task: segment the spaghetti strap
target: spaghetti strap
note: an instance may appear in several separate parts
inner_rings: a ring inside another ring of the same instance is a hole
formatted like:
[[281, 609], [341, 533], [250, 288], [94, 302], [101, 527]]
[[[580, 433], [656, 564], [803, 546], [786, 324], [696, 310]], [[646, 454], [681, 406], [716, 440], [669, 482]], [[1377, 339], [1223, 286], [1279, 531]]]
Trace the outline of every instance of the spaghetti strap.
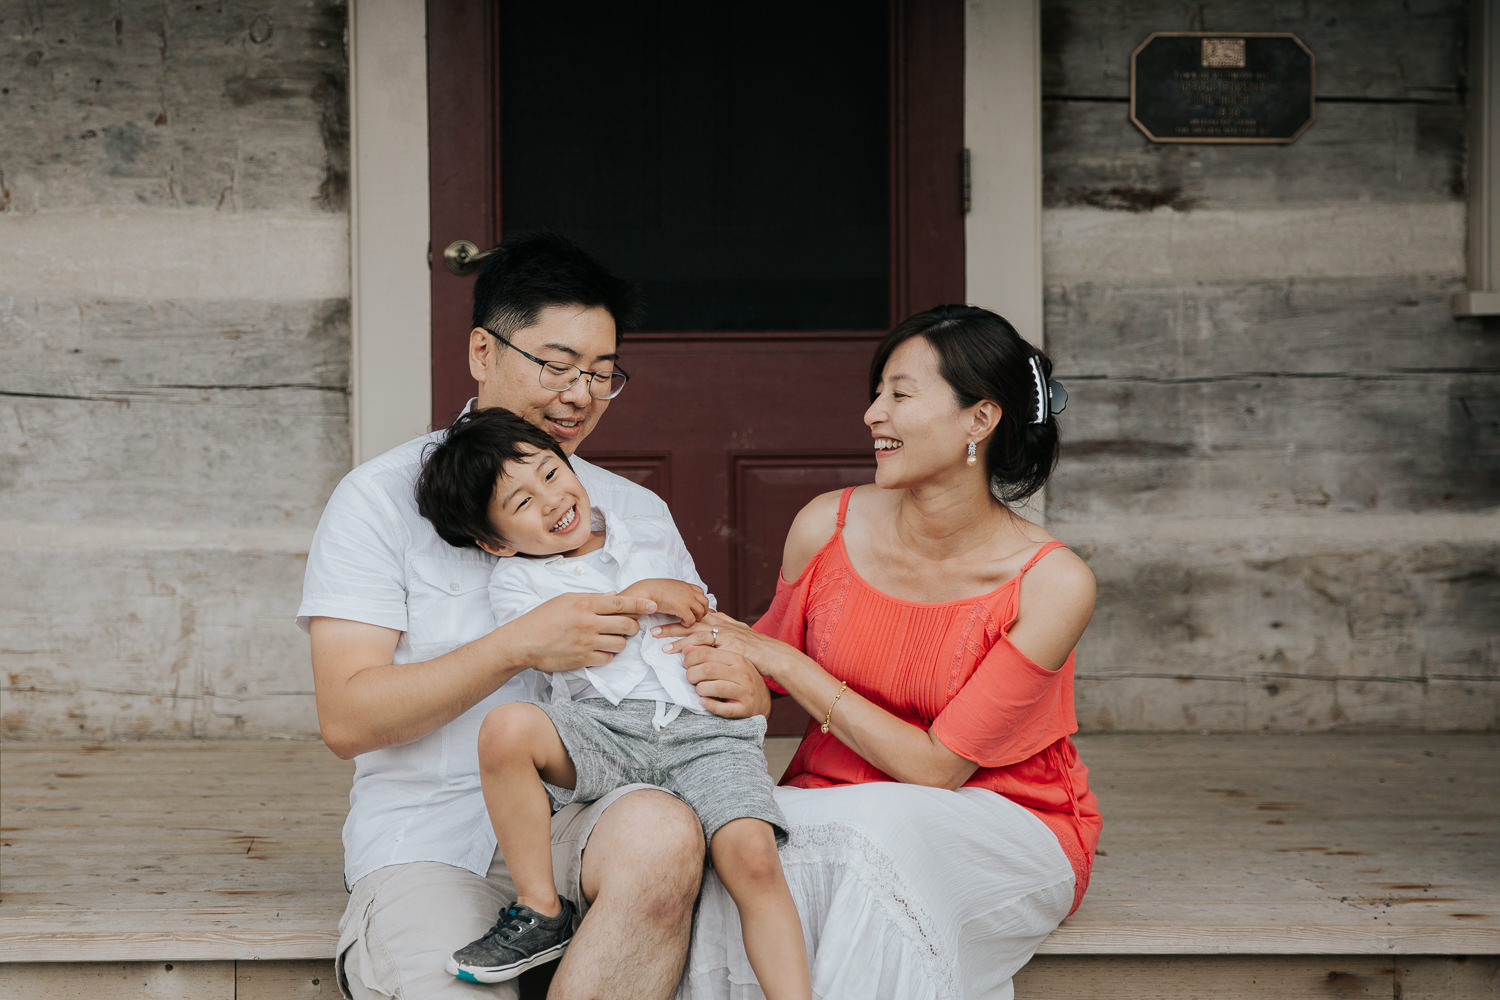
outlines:
[[1017, 578], [1021, 577], [1041, 559], [1046, 555], [1059, 548], [1066, 548], [1065, 544], [1058, 540], [1054, 539], [1041, 546], [1037, 551], [1023, 566], [1017, 573]]
[[855, 487], [851, 486], [845, 488], [842, 493], [837, 513], [836, 527], [840, 530], [845, 526], [847, 509], [851, 497]]

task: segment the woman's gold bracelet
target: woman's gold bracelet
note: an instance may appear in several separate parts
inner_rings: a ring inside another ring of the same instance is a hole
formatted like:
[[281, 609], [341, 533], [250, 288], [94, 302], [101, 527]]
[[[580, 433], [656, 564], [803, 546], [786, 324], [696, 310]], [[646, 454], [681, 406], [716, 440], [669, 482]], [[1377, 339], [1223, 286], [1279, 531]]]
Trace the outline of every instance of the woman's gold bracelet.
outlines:
[[822, 734], [828, 734], [831, 723], [831, 718], [834, 707], [848, 686], [846, 681], [842, 682], [839, 690], [830, 704], [822, 722], [820, 728]]

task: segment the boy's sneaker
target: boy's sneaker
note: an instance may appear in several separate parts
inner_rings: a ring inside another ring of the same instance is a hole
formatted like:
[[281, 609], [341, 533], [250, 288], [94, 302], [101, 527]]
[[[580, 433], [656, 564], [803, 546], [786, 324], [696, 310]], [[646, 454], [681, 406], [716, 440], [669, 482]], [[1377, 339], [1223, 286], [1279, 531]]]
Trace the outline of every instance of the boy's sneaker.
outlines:
[[502, 911], [496, 923], [484, 936], [455, 952], [446, 963], [447, 971], [458, 978], [479, 983], [497, 983], [511, 980], [530, 968], [556, 959], [562, 954], [573, 935], [574, 905], [567, 898], [561, 898], [562, 908], [556, 917], [544, 917], [526, 905], [514, 903]]

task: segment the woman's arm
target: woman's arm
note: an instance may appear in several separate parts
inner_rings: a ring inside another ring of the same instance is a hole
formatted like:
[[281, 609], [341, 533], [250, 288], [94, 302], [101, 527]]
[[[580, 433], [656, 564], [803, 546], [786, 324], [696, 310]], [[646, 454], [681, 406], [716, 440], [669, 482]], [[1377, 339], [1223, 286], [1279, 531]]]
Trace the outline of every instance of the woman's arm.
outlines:
[[[665, 628], [660, 634], [684, 636], [670, 648], [685, 651], [690, 669], [716, 669], [718, 665], [743, 660], [784, 689], [819, 723], [826, 722], [839, 740], [881, 771], [900, 781], [949, 788], [960, 787], [979, 765], [950, 749], [929, 731], [904, 721], [854, 692], [795, 647], [761, 634], [717, 612], [707, 617], [696, 630]], [[1095, 594], [1094, 578], [1084, 563], [1069, 551], [1059, 550], [1038, 563], [1022, 581], [1021, 613], [1009, 636], [1011, 644], [1042, 668], [1055, 671], [1063, 665], [1091, 617]], [[794, 581], [833, 531], [839, 493], [820, 496], [800, 512], [787, 538], [782, 577]], [[719, 628], [718, 647], [708, 646], [707, 628]]]
[[[691, 680], [696, 673], [732, 670], [737, 663], [749, 663], [759, 674], [776, 682], [818, 722], [828, 719], [832, 734], [870, 763], [898, 781], [957, 789], [978, 766], [952, 751], [925, 730], [901, 720], [848, 688], [841, 690], [841, 683], [807, 655], [782, 641], [766, 636], [727, 616], [714, 611], [694, 631], [666, 625], [660, 632], [681, 635], [666, 650], [684, 652]], [[718, 646], [709, 645], [711, 627], [719, 629]]]
[[1053, 671], [1060, 669], [1076, 646], [1091, 618], [1094, 609], [1097, 589], [1095, 578], [1085, 563], [1069, 549], [1059, 549], [1047, 554], [1022, 578], [1018, 598], [1018, 617], [1008, 634], [1009, 642], [1040, 667]]

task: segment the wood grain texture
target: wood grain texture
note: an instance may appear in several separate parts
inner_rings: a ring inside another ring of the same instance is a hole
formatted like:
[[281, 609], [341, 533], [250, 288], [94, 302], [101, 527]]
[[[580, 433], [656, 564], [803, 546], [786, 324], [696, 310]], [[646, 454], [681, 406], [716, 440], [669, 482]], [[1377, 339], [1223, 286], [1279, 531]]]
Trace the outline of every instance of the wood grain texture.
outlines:
[[[1500, 722], [1500, 646], [1494, 638], [1496, 533], [1485, 519], [1500, 507], [1500, 342], [1494, 322], [1453, 319], [1450, 298], [1463, 287], [1466, 180], [1465, 59], [1467, 5], [1457, 0], [1289, 5], [1250, 0], [1210, 5], [1143, 0], [1043, 2], [1043, 154], [1047, 348], [1072, 396], [1062, 422], [1063, 459], [1047, 491], [1048, 526], [1085, 555], [1101, 580], [1099, 611], [1079, 649], [1078, 713], [1086, 726], [1104, 730], [1494, 729]], [[1129, 53], [1152, 31], [1293, 32], [1316, 54], [1317, 121], [1296, 142], [1286, 146], [1168, 145], [1150, 143], [1127, 120]]]
[[153, 736], [314, 736], [317, 731], [307, 640], [293, 622], [306, 557], [297, 552], [216, 549], [215, 547], [106, 550], [44, 548], [0, 549], [6, 569], [0, 591], [0, 649], [5, 650], [0, 727], [8, 738], [97, 739]]
[[1398, 961], [1355, 955], [1306, 957], [1182, 956], [1144, 958], [1132, 956], [1060, 956], [1040, 955], [1015, 976], [1016, 995], [1031, 1000], [1086, 1000], [1106, 996], [1120, 1000], [1340, 1000], [1491, 1000], [1500, 986], [1500, 960], [1425, 958]]
[[118, 522], [312, 526], [348, 461], [348, 319], [346, 299], [276, 303], [150, 303], [13, 299], [0, 376], [0, 496], [6, 510], [35, 521], [105, 519]]
[[19, 212], [89, 206], [149, 206], [237, 211], [292, 209], [345, 212], [348, 198], [348, 114], [345, 4], [337, 0], [232, 2], [209, 5], [93, 4], [14, 6], [6, 18], [5, 59], [0, 60], [0, 178], [0, 210]]
[[0, 264], [0, 519], [6, 526], [0, 549], [0, 689], [5, 733], [31, 737], [314, 733], [304, 639], [289, 625], [303, 557], [286, 539], [298, 531], [303, 552], [324, 500], [349, 463], [348, 138], [346, 6], [338, 1], [153, 5], [127, 0], [121, 4], [6, 5], [0, 52], [0, 213], [7, 219]]
[[115, 1000], [122, 997], [142, 997], [151, 1000], [237, 1000], [235, 962], [127, 962], [47, 963], [7, 963], [0, 979], [0, 1000]]
[[[1415, 275], [1374, 278], [1333, 278], [1287, 273], [1274, 279], [1232, 279], [1202, 283], [1164, 282], [1141, 277], [1133, 281], [1068, 281], [1048, 284], [1046, 297], [1047, 349], [1058, 379], [1190, 380], [1260, 373], [1268, 377], [1387, 376], [1437, 376], [1460, 370], [1484, 372], [1500, 369], [1500, 337], [1481, 319], [1454, 320], [1451, 297], [1464, 286], [1460, 279]], [[1071, 407], [1063, 416], [1063, 431], [1076, 433]], [[1087, 399], [1091, 385], [1080, 385], [1077, 390]]]
[[303, 1000], [307, 998], [330, 998], [336, 1000], [341, 996], [335, 977], [333, 965], [330, 960], [265, 962], [241, 961], [236, 963], [236, 987], [235, 1000]]
[[1413, 277], [1460, 278], [1465, 272], [1464, 240], [1466, 209], [1462, 201], [1343, 203], [1239, 209], [1225, 207], [1182, 212], [1163, 207], [1142, 214], [1087, 207], [1059, 207], [1043, 213], [1043, 266], [1048, 283], [1088, 281], [1191, 285], [1198, 282], [1281, 281], [1292, 275], [1311, 278], [1376, 278], [1402, 282]]
[[6, 367], [0, 371], [0, 395], [26, 394], [56, 398], [124, 400], [149, 398], [153, 393], [170, 399], [172, 390], [270, 390], [278, 387], [343, 392], [349, 381], [349, 305], [347, 299], [247, 301], [237, 300], [159, 301], [18, 297], [7, 301]]
[[1078, 742], [1106, 821], [1099, 856], [1084, 905], [1043, 944], [1043, 953], [1104, 954], [1500, 954], [1500, 859], [1490, 847], [1497, 823], [1500, 774], [1493, 766], [1496, 736], [1323, 736], [1148, 737], [1084, 737]]
[[[1500, 859], [1491, 848], [1500, 828], [1500, 775], [1493, 766], [1500, 735], [1355, 736], [1083, 736], [1078, 741], [1107, 824], [1085, 904], [1041, 946], [1048, 956], [1345, 955], [1386, 960], [1327, 969], [1391, 969], [1391, 957], [1432, 982], [1491, 983], [1494, 972], [1433, 965], [1413, 956], [1500, 956]], [[342, 905], [339, 832], [351, 768], [314, 743], [213, 742], [74, 745], [6, 744], [0, 756], [0, 790], [5, 819], [0, 852], [0, 962], [321, 961], [330, 958]], [[1271, 981], [1294, 982], [1325, 959], [1281, 967]], [[312, 990], [313, 966], [300, 964], [285, 981]], [[774, 772], [791, 752], [792, 740], [770, 744]]]
[[1051, 97], [1129, 99], [1129, 54], [1153, 31], [1293, 32], [1313, 51], [1316, 61], [1316, 98], [1460, 102], [1464, 76], [1464, 43], [1467, 30], [1466, 5], [1460, 0], [1377, 0], [1367, 3], [1347, 0], [1310, 6], [1267, 0], [1247, 0], [1210, 4], [1164, 0], [1046, 0], [1042, 5], [1043, 93]]
[[1324, 203], [1385, 203], [1461, 201], [1466, 193], [1466, 121], [1463, 103], [1321, 103], [1314, 126], [1291, 145], [1156, 144], [1149, 141], [1128, 121], [1128, 105], [1118, 102], [1081, 102], [1053, 99], [1043, 100], [1043, 201], [1045, 209], [1086, 206], [1114, 212], [1141, 213], [1164, 207], [1179, 212], [1219, 208], [1245, 210], [1268, 205], [1291, 206]]
[[1078, 650], [1077, 710], [1082, 726], [1097, 731], [1266, 729], [1284, 731], [1404, 727], [1430, 730], [1495, 728], [1500, 721], [1500, 648], [1491, 625], [1500, 587], [1494, 570], [1500, 550], [1494, 541], [1434, 542], [1388, 536], [1372, 551], [1358, 532], [1299, 538], [1283, 544], [1273, 540], [1281, 518], [1219, 522], [1219, 538], [1151, 539], [1127, 523], [1052, 527], [1089, 562], [1101, 583], [1096, 615]]
[[1067, 521], [1124, 516], [1253, 516], [1274, 513], [1355, 513], [1489, 510], [1500, 500], [1500, 371], [1405, 373], [1332, 372], [1302, 377], [1274, 372], [1224, 372], [1218, 375], [1177, 379], [1124, 377], [1093, 380], [1070, 395], [1065, 456], [1049, 490], [1049, 513]]

